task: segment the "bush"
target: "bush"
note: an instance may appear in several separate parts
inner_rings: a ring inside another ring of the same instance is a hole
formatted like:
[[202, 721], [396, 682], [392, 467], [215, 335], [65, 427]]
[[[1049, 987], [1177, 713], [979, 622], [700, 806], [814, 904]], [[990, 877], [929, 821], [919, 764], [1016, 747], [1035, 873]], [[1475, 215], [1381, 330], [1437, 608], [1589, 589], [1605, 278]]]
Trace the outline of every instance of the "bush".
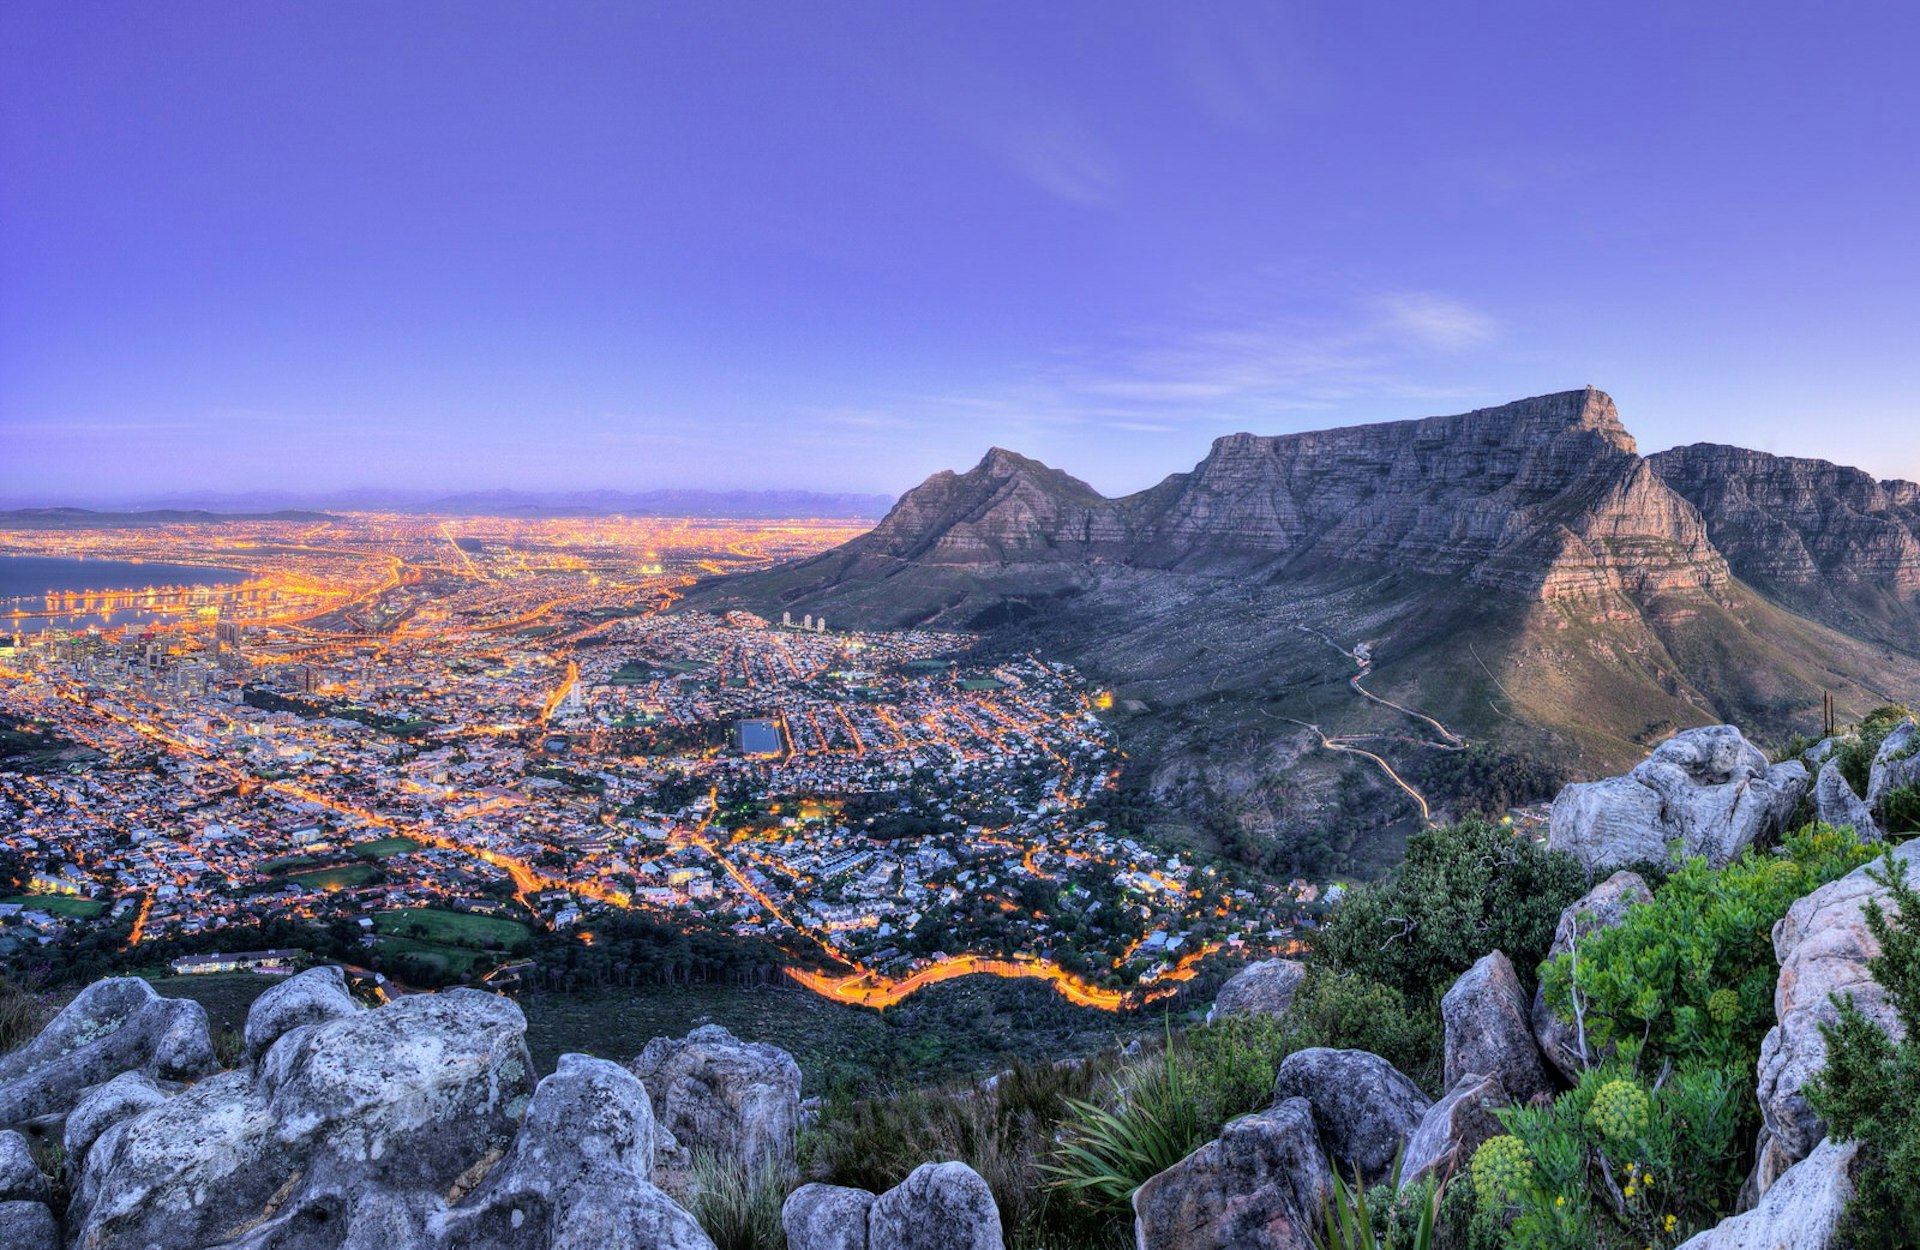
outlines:
[[[1405, 996], [1394, 987], [1321, 968], [1312, 968], [1298, 990], [1285, 1020], [1294, 1044], [1272, 1059], [1274, 1068], [1291, 1050], [1311, 1046], [1366, 1050], [1380, 1056], [1424, 1088], [1436, 1090], [1442, 1077], [1444, 1037], [1439, 1013], [1425, 1004], [1410, 1008]], [[1223, 1027], [1217, 1023], [1209, 1030], [1192, 1034], [1199, 1046]], [[1270, 1095], [1272, 1075], [1267, 1078]]]
[[1906, 786], [1893, 789], [1884, 794], [1881, 801], [1880, 820], [1885, 832], [1894, 836], [1920, 833], [1920, 788]]
[[1394, 988], [1413, 1006], [1425, 1011], [1474, 962], [1495, 948], [1505, 952], [1525, 977], [1545, 957], [1561, 910], [1586, 891], [1585, 873], [1570, 855], [1549, 850], [1501, 824], [1470, 820], [1420, 833], [1409, 841], [1405, 864], [1386, 882], [1358, 887], [1333, 912], [1313, 943], [1316, 960], [1333, 969]]
[[1743, 1178], [1741, 1109], [1749, 1086], [1716, 1066], [1681, 1066], [1651, 1085], [1619, 1063], [1586, 1071], [1577, 1087], [1544, 1106], [1511, 1108], [1496, 1113], [1510, 1135], [1491, 1138], [1476, 1151], [1470, 1169], [1482, 1240], [1491, 1240], [1499, 1223], [1509, 1225], [1498, 1243], [1520, 1250], [1607, 1250], [1674, 1246], [1731, 1210]]
[[1762, 1037], [1773, 1022], [1773, 992], [1777, 976], [1770, 931], [1795, 900], [1872, 858], [1853, 831], [1816, 824], [1789, 836], [1778, 853], [1747, 852], [1723, 869], [1711, 869], [1703, 859], [1690, 859], [1655, 892], [1652, 903], [1633, 906], [1622, 923], [1582, 938], [1578, 954], [1578, 979], [1574, 986], [1574, 956], [1566, 953], [1540, 969], [1546, 1001], [1564, 1019], [1573, 1019], [1572, 990], [1580, 992], [1587, 1039], [1596, 1052], [1614, 1044], [1625, 1061], [1647, 1067], [1662, 1060], [1712, 1066], [1750, 1076]]
[[1889, 850], [1871, 877], [1890, 892], [1897, 915], [1890, 915], [1877, 898], [1868, 900], [1864, 918], [1881, 951], [1867, 961], [1871, 976], [1884, 988], [1905, 1036], [1897, 1045], [1855, 1005], [1851, 996], [1837, 1001], [1838, 1023], [1821, 1027], [1828, 1053], [1827, 1067], [1806, 1089], [1811, 1106], [1828, 1121], [1830, 1137], [1859, 1139], [1864, 1152], [1856, 1196], [1847, 1209], [1847, 1233], [1857, 1247], [1906, 1247], [1920, 1244], [1920, 892], [1906, 882], [1902, 863]]
[[774, 1164], [750, 1167], [734, 1157], [704, 1150], [695, 1153], [690, 1180], [688, 1209], [719, 1250], [785, 1250], [786, 1241], [780, 1217], [783, 1202], [793, 1183], [791, 1167]]
[[1842, 774], [1858, 795], [1865, 795], [1869, 787], [1872, 762], [1888, 735], [1903, 722], [1913, 718], [1911, 710], [1904, 705], [1889, 704], [1874, 708], [1863, 717], [1857, 732], [1842, 739], [1833, 756]]
[[[1058, 1187], [1116, 1215], [1128, 1209], [1133, 1191], [1146, 1180], [1170, 1168], [1218, 1134], [1220, 1126], [1208, 1112], [1209, 1093], [1195, 1079], [1192, 1062], [1169, 1043], [1153, 1063], [1143, 1065], [1118, 1082], [1106, 1104], [1077, 1100], [1069, 1103], [1070, 1116], [1062, 1126], [1055, 1156], [1042, 1167]], [[1224, 1049], [1219, 1055], [1228, 1059], [1237, 1074], [1242, 1067]]]

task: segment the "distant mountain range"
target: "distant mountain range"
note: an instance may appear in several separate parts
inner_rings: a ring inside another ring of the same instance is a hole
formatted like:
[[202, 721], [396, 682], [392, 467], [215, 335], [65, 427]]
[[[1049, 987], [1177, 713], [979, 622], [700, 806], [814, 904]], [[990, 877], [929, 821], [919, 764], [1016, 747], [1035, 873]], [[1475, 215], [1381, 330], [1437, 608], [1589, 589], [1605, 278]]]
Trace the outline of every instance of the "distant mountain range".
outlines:
[[0, 511], [0, 529], [75, 529], [114, 528], [184, 524], [209, 524], [240, 521], [280, 521], [313, 522], [333, 519], [328, 513], [298, 510], [244, 513], [183, 509], [162, 509], [127, 511], [102, 511], [71, 507], [35, 507]]
[[325, 511], [382, 511], [432, 514], [543, 517], [621, 515], [770, 519], [798, 517], [835, 518], [876, 518], [884, 515], [894, 500], [889, 496], [792, 490], [734, 491], [687, 490], [535, 492], [502, 489], [453, 493], [412, 492], [368, 489], [295, 496], [283, 492], [189, 493], [133, 501], [123, 508], [95, 512], [78, 508], [29, 508], [0, 513], [0, 524], [25, 525], [5, 518], [39, 515], [71, 518], [56, 524], [79, 525], [86, 514], [101, 518], [90, 523], [102, 525], [136, 523], [123, 518], [142, 517], [161, 524], [181, 513], [196, 519], [287, 517], [305, 520]]
[[1920, 487], [1817, 461], [1702, 444], [1642, 458], [1608, 396], [1590, 387], [1457, 415], [1280, 436], [1228, 435], [1193, 469], [1129, 497], [1107, 498], [1068, 474], [999, 448], [966, 473], [941, 472], [906, 494], [872, 531], [810, 560], [701, 587], [687, 604], [817, 612], [836, 622], [987, 630], [989, 645], [1043, 645], [1078, 661], [1134, 712], [1136, 751], [1161, 797], [1202, 797], [1252, 825], [1328, 837], [1325, 825], [1356, 815], [1331, 789], [1354, 763], [1319, 748], [1318, 733], [1367, 736], [1414, 777], [1458, 771], [1405, 715], [1344, 688], [1355, 664], [1326, 644], [1373, 643], [1369, 691], [1440, 718], [1505, 760], [1526, 752], [1564, 778], [1617, 769], [1675, 728], [1727, 718], [1777, 738], [1818, 727], [1822, 692], [1833, 691], [1844, 715], [1920, 691]]

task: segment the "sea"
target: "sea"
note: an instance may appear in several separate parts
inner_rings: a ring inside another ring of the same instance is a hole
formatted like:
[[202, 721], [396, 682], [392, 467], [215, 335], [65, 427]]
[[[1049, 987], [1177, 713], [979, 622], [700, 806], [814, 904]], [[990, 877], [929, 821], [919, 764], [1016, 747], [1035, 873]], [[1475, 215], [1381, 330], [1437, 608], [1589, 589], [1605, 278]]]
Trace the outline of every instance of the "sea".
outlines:
[[244, 570], [220, 567], [64, 557], [0, 556], [0, 633], [32, 633], [49, 628], [82, 629], [92, 625], [110, 629], [164, 622], [178, 615], [140, 607], [119, 607], [106, 611], [75, 611], [46, 616], [48, 593], [119, 591], [163, 586], [199, 587], [241, 584], [253, 575]]

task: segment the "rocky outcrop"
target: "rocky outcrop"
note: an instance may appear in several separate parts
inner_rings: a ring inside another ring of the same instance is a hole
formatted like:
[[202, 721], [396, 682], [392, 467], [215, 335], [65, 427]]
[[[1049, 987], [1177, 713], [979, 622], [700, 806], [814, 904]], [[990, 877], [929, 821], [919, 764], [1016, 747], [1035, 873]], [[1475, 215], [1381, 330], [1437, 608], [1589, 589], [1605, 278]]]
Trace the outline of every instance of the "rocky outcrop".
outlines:
[[1450, 1090], [1471, 1073], [1494, 1078], [1512, 1099], [1522, 1101], [1553, 1091], [1531, 1028], [1527, 1001], [1515, 969], [1505, 954], [1496, 950], [1478, 960], [1444, 995], [1441, 1006], [1444, 1028], [1444, 1085]]
[[1866, 840], [1879, 840], [1881, 833], [1869, 804], [1855, 792], [1836, 762], [1828, 761], [1820, 767], [1813, 789], [1813, 800], [1816, 819], [1835, 827], [1852, 827]]
[[17, 1132], [0, 1131], [0, 1201], [30, 1200], [45, 1202], [49, 1196], [50, 1186], [46, 1177], [34, 1160], [27, 1139]]
[[1276, 1073], [1274, 1101], [1303, 1097], [1311, 1107], [1322, 1144], [1344, 1176], [1350, 1177], [1356, 1169], [1370, 1184], [1386, 1179], [1403, 1145], [1418, 1127], [1433, 1102], [1408, 1078], [1379, 1056], [1364, 1051], [1311, 1048], [1287, 1056]]
[[66, 1118], [62, 1146], [68, 1169], [77, 1174], [94, 1142], [112, 1125], [157, 1107], [186, 1087], [175, 1082], [163, 1086], [142, 1072], [127, 1072], [89, 1090]]
[[1287, 1012], [1306, 974], [1305, 966], [1297, 961], [1278, 958], [1251, 963], [1230, 978], [1221, 988], [1208, 1014], [1207, 1021], [1238, 1013], [1256, 1013], [1280, 1017]]
[[1886, 798], [1895, 789], [1920, 787], [1920, 726], [1908, 719], [1893, 730], [1884, 740], [1871, 766], [1866, 803], [1871, 810], [1883, 816]]
[[0, 1058], [0, 1125], [13, 1125], [70, 1111], [89, 1088], [125, 1072], [138, 1072], [162, 1080], [194, 1080], [217, 1067], [204, 1009], [193, 1001], [163, 998], [144, 980], [128, 977], [98, 981], [79, 994], [31, 1043]]
[[1837, 1144], [1824, 1139], [1811, 1155], [1785, 1173], [1752, 1210], [1729, 1218], [1682, 1243], [1678, 1250], [1829, 1250], [1839, 1244], [1838, 1232], [1846, 1204], [1853, 1197], [1859, 1147], [1857, 1143]]
[[[1643, 878], [1628, 870], [1614, 873], [1561, 913], [1547, 957], [1547, 963], [1574, 949], [1577, 939], [1619, 924], [1634, 904], [1650, 902], [1653, 897]], [[1534, 1037], [1540, 1053], [1572, 1085], [1584, 1069], [1578, 1026], [1573, 1022], [1562, 1019], [1546, 1002], [1544, 987], [1536, 987], [1530, 1015]], [[1606, 1056], [1595, 1052], [1589, 1040], [1589, 1059], [1598, 1060]]]
[[869, 1250], [868, 1221], [876, 1196], [867, 1190], [812, 1182], [799, 1187], [784, 1202], [781, 1215], [788, 1250]]
[[791, 1156], [799, 1124], [801, 1072], [790, 1054], [769, 1044], [742, 1042], [720, 1025], [705, 1025], [681, 1039], [655, 1038], [630, 1065], [646, 1086], [660, 1124], [687, 1150], [710, 1149], [752, 1166]]
[[[1763, 1040], [1758, 1068], [1758, 1097], [1770, 1143], [1763, 1143], [1763, 1155], [1772, 1157], [1771, 1171], [1807, 1156], [1824, 1135], [1826, 1127], [1804, 1098], [1804, 1084], [1825, 1067], [1827, 1049], [1819, 1027], [1839, 1018], [1830, 996], [1850, 997], [1863, 1013], [1895, 1037], [1901, 1036], [1900, 1026], [1883, 988], [1873, 979], [1866, 963], [1879, 949], [1865, 923], [1864, 905], [1872, 897], [1887, 905], [1886, 891], [1867, 876], [1880, 868], [1877, 860], [1799, 899], [1774, 927], [1772, 939], [1780, 970], [1775, 992], [1776, 1025]], [[1920, 881], [1915, 864], [1920, 845], [1909, 841], [1892, 852], [1909, 882]]]
[[0, 1245], [10, 1250], [60, 1250], [60, 1235], [58, 1225], [50, 1209], [45, 1203], [36, 1201], [0, 1201]]
[[998, 1207], [986, 1182], [967, 1165], [957, 1162], [920, 1164], [903, 1182], [876, 1198], [869, 1212], [867, 1245], [874, 1250], [1005, 1250]]
[[256, 1063], [280, 1037], [300, 1026], [350, 1017], [361, 1009], [349, 992], [343, 971], [337, 966], [328, 965], [307, 970], [283, 981], [269, 989], [252, 1004], [245, 1023], [243, 1039], [245, 1063]]
[[1448, 1176], [1463, 1173], [1475, 1150], [1485, 1141], [1506, 1131], [1493, 1113], [1512, 1104], [1498, 1079], [1469, 1072], [1438, 1102], [1428, 1109], [1407, 1143], [1401, 1164], [1400, 1187], [1419, 1184], [1430, 1176]]
[[1316, 1129], [1312, 1106], [1302, 1098], [1283, 1099], [1268, 1110], [1230, 1122], [1215, 1141], [1207, 1143], [1174, 1167], [1148, 1180], [1132, 1196], [1138, 1250], [1312, 1250], [1324, 1203], [1332, 1196], [1332, 1173]]
[[1669, 739], [1625, 776], [1566, 786], [1555, 799], [1550, 815], [1549, 846], [1571, 853], [1589, 869], [1668, 859], [1670, 843], [1684, 856], [1704, 856], [1712, 865], [1724, 865], [1751, 844], [1779, 835], [1808, 786], [1808, 771], [1798, 759], [1774, 765], [1733, 726], [1718, 725], [1684, 731]]

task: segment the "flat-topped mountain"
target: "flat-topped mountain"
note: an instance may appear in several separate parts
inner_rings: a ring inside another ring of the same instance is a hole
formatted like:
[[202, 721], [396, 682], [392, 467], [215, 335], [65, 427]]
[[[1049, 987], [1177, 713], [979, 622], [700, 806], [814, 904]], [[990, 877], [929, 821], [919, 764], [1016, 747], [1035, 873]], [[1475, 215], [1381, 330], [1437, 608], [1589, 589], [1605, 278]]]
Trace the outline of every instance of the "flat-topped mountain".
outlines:
[[[696, 587], [686, 606], [822, 613], [836, 624], [986, 630], [986, 647], [1041, 647], [1113, 686], [1133, 757], [1157, 793], [1256, 830], [1346, 840], [1380, 813], [1356, 810], [1354, 771], [1383, 803], [1405, 805], [1375, 768], [1324, 747], [1319, 735], [1358, 735], [1444, 801], [1461, 773], [1501, 772], [1523, 752], [1560, 781], [1619, 770], [1678, 727], [1739, 720], [1767, 740], [1818, 727], [1823, 694], [1833, 692], [1843, 716], [1920, 695], [1920, 489], [1831, 465], [1702, 446], [1642, 458], [1607, 394], [1589, 387], [1454, 415], [1277, 436], [1237, 433], [1216, 440], [1200, 464], [1133, 495], [1109, 499], [1069, 474], [998, 448], [965, 473], [941, 472], [907, 493], [871, 532], [809, 560]], [[1403, 714], [1346, 688], [1354, 662], [1334, 650], [1369, 642], [1369, 691], [1437, 717], [1484, 750], [1473, 768]]]

